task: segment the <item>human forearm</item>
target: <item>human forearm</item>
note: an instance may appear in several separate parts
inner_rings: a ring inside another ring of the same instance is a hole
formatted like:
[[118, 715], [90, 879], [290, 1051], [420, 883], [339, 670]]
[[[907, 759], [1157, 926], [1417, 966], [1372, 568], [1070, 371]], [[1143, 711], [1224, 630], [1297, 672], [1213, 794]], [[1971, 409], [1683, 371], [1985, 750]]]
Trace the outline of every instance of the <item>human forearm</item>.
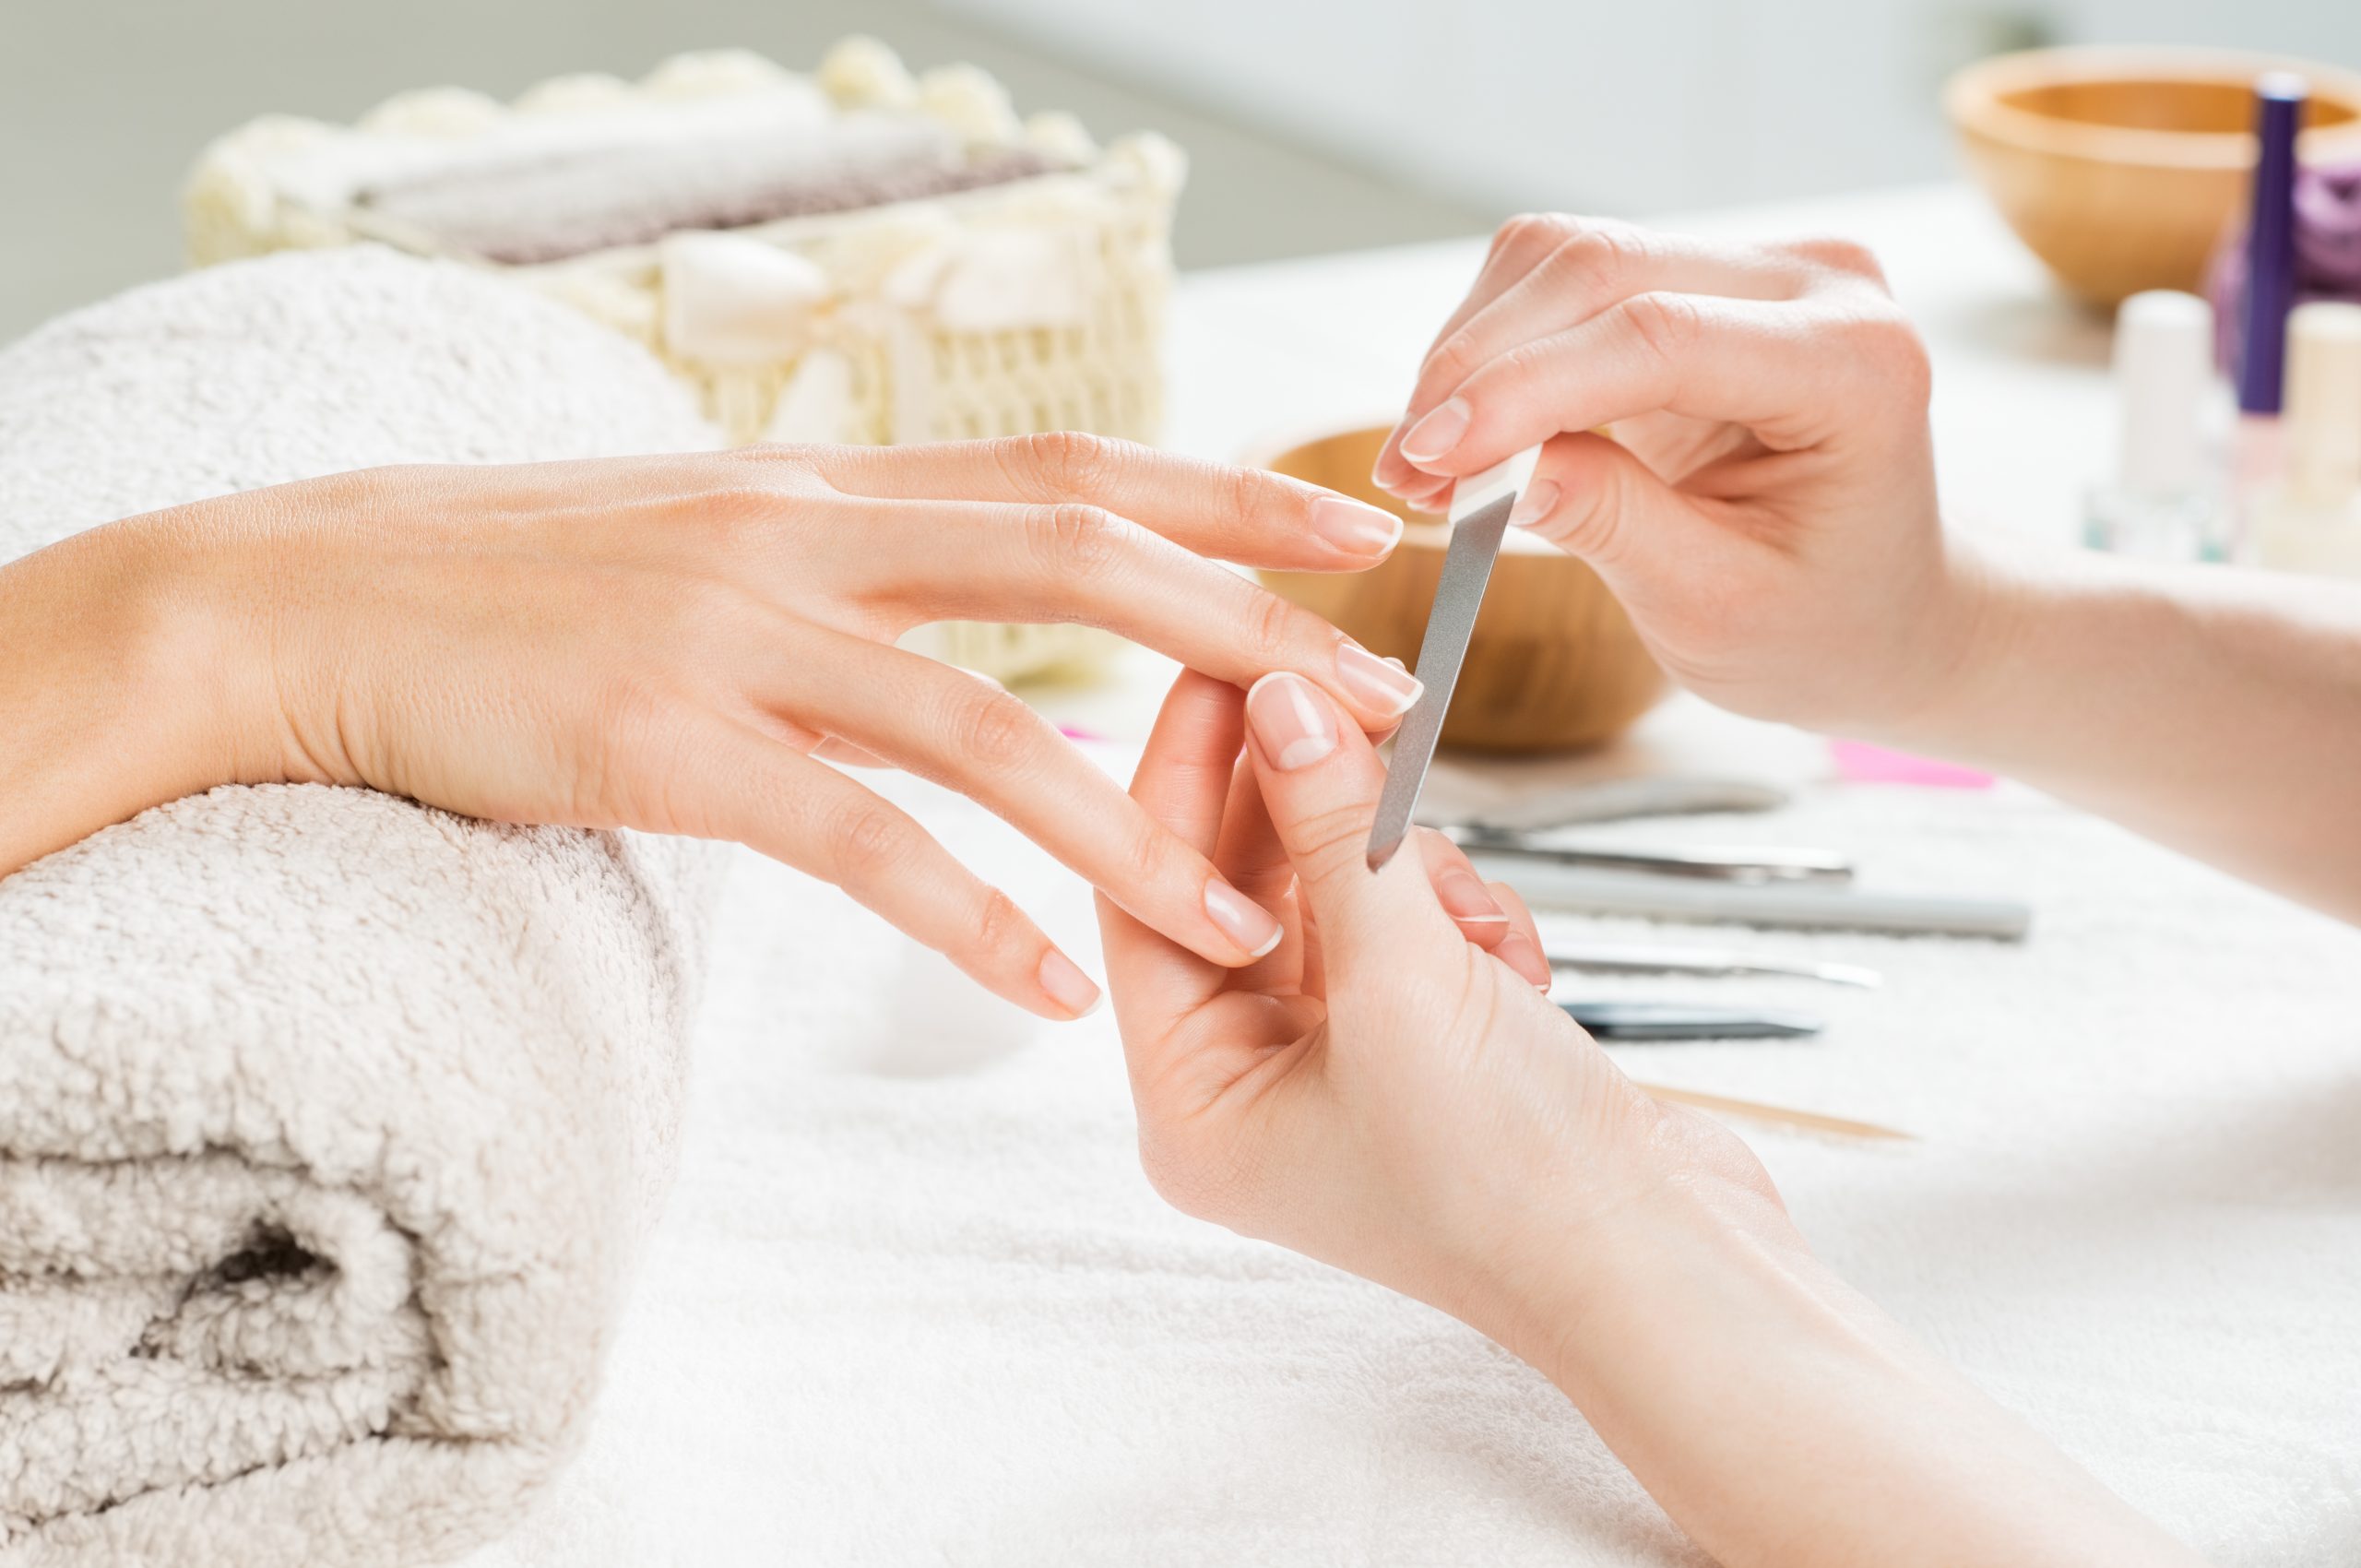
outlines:
[[1694, 1170], [1579, 1249], [1566, 1249], [1560, 1277], [1534, 1277], [1520, 1309], [1490, 1329], [1559, 1384], [1679, 1525], [1719, 1561], [1740, 1565], [1926, 1564], [2188, 1564], [2195, 1559], [1940, 1361], [1815, 1261], [1765, 1187]]
[[2361, 826], [2352, 811], [2361, 770], [2361, 592], [2344, 584], [2217, 568], [2161, 566], [2089, 555], [1970, 544], [1953, 552], [1968, 612], [1964, 645], [1943, 688], [1892, 739], [2015, 776], [2208, 861], [2348, 920], [2361, 920]]
[[196, 601], [175, 565], [185, 545], [182, 524], [169, 513], [96, 529], [0, 567], [0, 875], [145, 809], [241, 777], [240, 726], [222, 722], [228, 674], [218, 627]]

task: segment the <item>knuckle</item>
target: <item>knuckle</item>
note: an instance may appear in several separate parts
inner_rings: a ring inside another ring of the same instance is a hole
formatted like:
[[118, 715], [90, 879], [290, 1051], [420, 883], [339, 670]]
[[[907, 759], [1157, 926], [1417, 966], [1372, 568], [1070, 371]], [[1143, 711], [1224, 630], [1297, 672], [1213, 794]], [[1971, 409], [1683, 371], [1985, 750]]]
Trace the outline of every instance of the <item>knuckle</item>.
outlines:
[[1894, 309], [1880, 309], [1857, 317], [1846, 330], [1847, 360], [1867, 374], [1885, 396], [1923, 403], [1931, 397], [1931, 365], [1923, 340], [1906, 318]]
[[1299, 819], [1289, 836], [1293, 853], [1299, 861], [1319, 864], [1361, 855], [1370, 828], [1374, 802], [1356, 799], [1320, 808]]
[[1425, 370], [1430, 378], [1453, 384], [1465, 380], [1481, 363], [1480, 351], [1475, 332], [1461, 327], [1437, 346], [1429, 357]]
[[1698, 336], [1703, 325], [1697, 305], [1687, 296], [1671, 292], [1653, 291], [1632, 296], [1618, 307], [1631, 335], [1652, 357], [1669, 363], [1680, 360]]
[[998, 955], [1030, 942], [1032, 923], [1011, 897], [996, 887], [985, 889], [974, 921], [974, 940], [979, 950]]
[[1265, 589], [1252, 588], [1243, 623], [1248, 653], [1261, 665], [1275, 665], [1291, 650], [1301, 613], [1292, 603]]
[[1513, 216], [1501, 224], [1496, 234], [1496, 248], [1505, 255], [1524, 255], [1537, 260], [1581, 232], [1581, 223], [1570, 215], [1554, 212], [1528, 212]]
[[1857, 242], [1839, 236], [1812, 235], [1792, 241], [1780, 247], [1788, 254], [1819, 267], [1864, 279], [1883, 286], [1886, 280], [1880, 265], [1872, 250]]
[[848, 885], [872, 882], [885, 875], [907, 859], [910, 849], [910, 830], [888, 807], [874, 802], [850, 804], [834, 813], [825, 829], [828, 861], [837, 882]]
[[1030, 753], [1037, 735], [1032, 711], [1019, 699], [979, 683], [961, 682], [977, 689], [958, 694], [951, 729], [951, 738], [962, 760], [992, 774], [1010, 771]]
[[1621, 293], [1624, 281], [1636, 274], [1648, 257], [1649, 243], [1643, 232], [1626, 224], [1601, 222], [1581, 227], [1560, 244], [1547, 265], [1596, 292], [1610, 297]]
[[1166, 833], [1144, 815], [1131, 825], [1118, 846], [1114, 869], [1125, 887], [1137, 889], [1153, 885], [1162, 879], [1169, 858], [1169, 847]]
[[1038, 493], [1050, 498], [1096, 493], [1121, 460], [1120, 442], [1086, 432], [1061, 430], [1010, 438], [1004, 460]]
[[1121, 549], [1119, 520], [1103, 508], [1082, 503], [1062, 503], [1037, 510], [1029, 517], [1030, 542], [1035, 558], [1062, 577], [1094, 578], [1110, 569]]

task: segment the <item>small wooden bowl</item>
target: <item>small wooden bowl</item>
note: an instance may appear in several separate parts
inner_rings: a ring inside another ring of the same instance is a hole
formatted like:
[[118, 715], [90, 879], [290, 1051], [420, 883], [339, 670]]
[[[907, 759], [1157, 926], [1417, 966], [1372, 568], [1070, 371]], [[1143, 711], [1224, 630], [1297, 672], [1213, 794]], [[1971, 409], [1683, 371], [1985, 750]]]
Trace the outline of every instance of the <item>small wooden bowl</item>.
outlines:
[[[1619, 606], [1587, 564], [1513, 529], [1496, 566], [1443, 730], [1443, 744], [1497, 753], [1536, 753], [1595, 745], [1623, 731], [1659, 699], [1667, 683]], [[1404, 538], [1387, 562], [1365, 573], [1324, 574], [1265, 571], [1261, 576], [1274, 590], [1320, 615], [1381, 655], [1415, 662], [1441, 572], [1450, 528], [1439, 518], [1412, 512], [1371, 485], [1370, 475], [1388, 426], [1351, 430], [1253, 456], [1248, 461], [1385, 508], [1406, 519]]]
[[1967, 66], [1950, 78], [1943, 99], [1973, 173], [2017, 233], [2071, 292], [2105, 307], [2149, 288], [2200, 291], [2213, 248], [2243, 210], [2255, 148], [2252, 84], [2266, 70], [2287, 69], [2304, 77], [2312, 90], [2297, 154], [2307, 162], [2361, 154], [2361, 76], [2331, 65], [2213, 50], [2095, 47], [2042, 50], [1999, 56]]

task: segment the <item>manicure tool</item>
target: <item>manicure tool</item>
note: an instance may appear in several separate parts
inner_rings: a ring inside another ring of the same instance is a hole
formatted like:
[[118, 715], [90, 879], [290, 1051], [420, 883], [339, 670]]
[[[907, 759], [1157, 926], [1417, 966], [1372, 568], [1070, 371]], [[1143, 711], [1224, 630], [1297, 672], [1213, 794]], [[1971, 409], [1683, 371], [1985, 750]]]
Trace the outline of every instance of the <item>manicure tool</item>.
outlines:
[[1687, 848], [1662, 851], [1560, 845], [1535, 841], [1521, 833], [1481, 826], [1460, 826], [1442, 829], [1461, 848], [1569, 865], [1729, 881], [1743, 884], [1792, 883], [1849, 884], [1853, 875], [1852, 862], [1829, 850], [1786, 848]]
[[1758, 781], [1695, 777], [1666, 776], [1610, 779], [1543, 790], [1478, 813], [1465, 826], [1485, 830], [1502, 832], [1537, 831], [1561, 826], [1652, 816], [1774, 810], [1789, 802], [1789, 791], [1775, 785]]
[[1482, 879], [1507, 881], [1533, 904], [1553, 909], [1667, 920], [1783, 927], [1907, 932], [2022, 939], [2031, 927], [2032, 910], [2021, 902], [1976, 897], [1868, 892], [1821, 882], [1755, 884], [1572, 866], [1477, 849], [1468, 854]]
[[1552, 968], [1603, 973], [1682, 973], [1716, 977], [1761, 975], [1791, 977], [1873, 990], [1882, 983], [1878, 971], [1858, 965], [1762, 956], [1732, 949], [1655, 945], [1591, 944], [1551, 944], [1546, 956]]
[[1541, 448], [1536, 445], [1455, 483], [1449, 513], [1451, 537], [1414, 672], [1424, 689], [1398, 730], [1366, 853], [1371, 871], [1382, 869], [1399, 849], [1410, 824], [1513, 508], [1532, 479]]
[[1656, 1002], [1572, 1001], [1559, 1004], [1560, 1008], [1598, 1040], [1613, 1042], [1795, 1038], [1818, 1034], [1823, 1027], [1821, 1020], [1809, 1015], [1779, 1010], [1726, 1007]]
[[1870, 1140], [1916, 1141], [1914, 1134], [1897, 1129], [1826, 1115], [1818, 1112], [1655, 1084], [1635, 1082], [1633, 1086], [1656, 1100], [1683, 1104], [1725, 1114], [1774, 1124]]

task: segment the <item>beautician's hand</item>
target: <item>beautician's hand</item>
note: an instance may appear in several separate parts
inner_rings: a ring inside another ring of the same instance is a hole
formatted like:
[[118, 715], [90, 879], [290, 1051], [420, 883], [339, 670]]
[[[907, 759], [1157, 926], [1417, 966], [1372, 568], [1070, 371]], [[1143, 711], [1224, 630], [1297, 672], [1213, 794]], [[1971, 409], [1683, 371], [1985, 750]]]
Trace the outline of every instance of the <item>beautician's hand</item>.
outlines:
[[1512, 964], [1533, 937], [1512, 891], [1491, 889], [1521, 934], [1482, 952], [1450, 918], [1463, 865], [1403, 854], [1373, 874], [1364, 858], [1382, 769], [1354, 720], [1305, 680], [1275, 673], [1244, 698], [1248, 762], [1237, 769], [1241, 703], [1235, 688], [1190, 673], [1175, 684], [1133, 785], [1141, 804], [1287, 917], [1288, 937], [1256, 967], [1228, 971], [1195, 958], [1102, 899], [1101, 928], [1150, 1179], [1179, 1207], [1423, 1298], [1489, 1335], [1553, 1379], [1685, 1531], [1718, 1562], [1774, 1568], [2058, 1568], [2091, 1563], [2185, 1568], [2195, 1560], [1940, 1361], [1812, 1259], [1752, 1154], [1716, 1123], [1648, 1101]]
[[[1359, 728], [1308, 683], [1288, 673], [1267, 676], [1242, 700], [1232, 685], [1184, 673], [1168, 699], [1133, 783], [1140, 803], [1285, 920], [1288, 937], [1256, 967], [1230, 971], [1202, 961], [1102, 900], [1102, 925], [1110, 987], [1140, 1111], [1143, 1161], [1159, 1190], [1183, 1209], [1349, 1269], [1478, 1322], [1498, 1322], [1532, 1244], [1556, 1249], [1596, 1215], [1631, 1206], [1643, 1152], [1667, 1120], [1535, 985], [1548, 977], [1513, 891], [1481, 887], [1465, 863], [1405, 854], [1372, 874], [1364, 852], [1383, 770]], [[1519, 934], [1488, 952], [1451, 918], [1486, 893], [1517, 919]], [[1686, 1136], [1724, 1146], [1703, 1160], [1749, 1159], [1741, 1146], [1711, 1123], [1691, 1118]], [[1251, 740], [1234, 775], [1243, 726]]]
[[1501, 230], [1473, 290], [1439, 334], [1374, 477], [1417, 505], [1440, 503], [1452, 481], [1545, 439], [1548, 448], [1518, 520], [1593, 564], [1627, 609], [1646, 644], [1682, 683], [1723, 706], [1762, 717], [1869, 733], [1904, 723], [1959, 661], [1970, 615], [1940, 527], [1928, 434], [1927, 356], [1866, 252], [1835, 241], [1762, 247], [1715, 244], [1610, 222], [1549, 216], [1514, 219]]
[[6, 569], [11, 603], [57, 594], [43, 627], [89, 625], [91, 655], [62, 675], [89, 688], [59, 731], [84, 734], [136, 690], [184, 715], [176, 744], [117, 747], [152, 775], [131, 782], [0, 751], [13, 829], [0, 829], [0, 873], [143, 806], [225, 781], [303, 780], [369, 786], [484, 818], [646, 829], [738, 840], [836, 884], [1010, 1000], [1054, 1016], [1086, 1011], [1097, 989], [1012, 903], [954, 860], [906, 814], [808, 754], [820, 747], [886, 761], [967, 792], [1011, 821], [1155, 928], [1216, 965], [1242, 966], [1279, 938], [1277, 922], [1124, 795], [1028, 707], [982, 680], [890, 645], [913, 624], [951, 618], [1105, 625], [1229, 681], [1287, 669], [1322, 684], [1361, 726], [1389, 727], [1416, 695], [1411, 678], [1206, 555], [1299, 569], [1350, 571], [1382, 558], [1399, 529], [1392, 517], [1303, 484], [1082, 436], [1049, 437], [899, 449], [794, 448], [532, 466], [383, 469], [226, 497], [95, 530]]

